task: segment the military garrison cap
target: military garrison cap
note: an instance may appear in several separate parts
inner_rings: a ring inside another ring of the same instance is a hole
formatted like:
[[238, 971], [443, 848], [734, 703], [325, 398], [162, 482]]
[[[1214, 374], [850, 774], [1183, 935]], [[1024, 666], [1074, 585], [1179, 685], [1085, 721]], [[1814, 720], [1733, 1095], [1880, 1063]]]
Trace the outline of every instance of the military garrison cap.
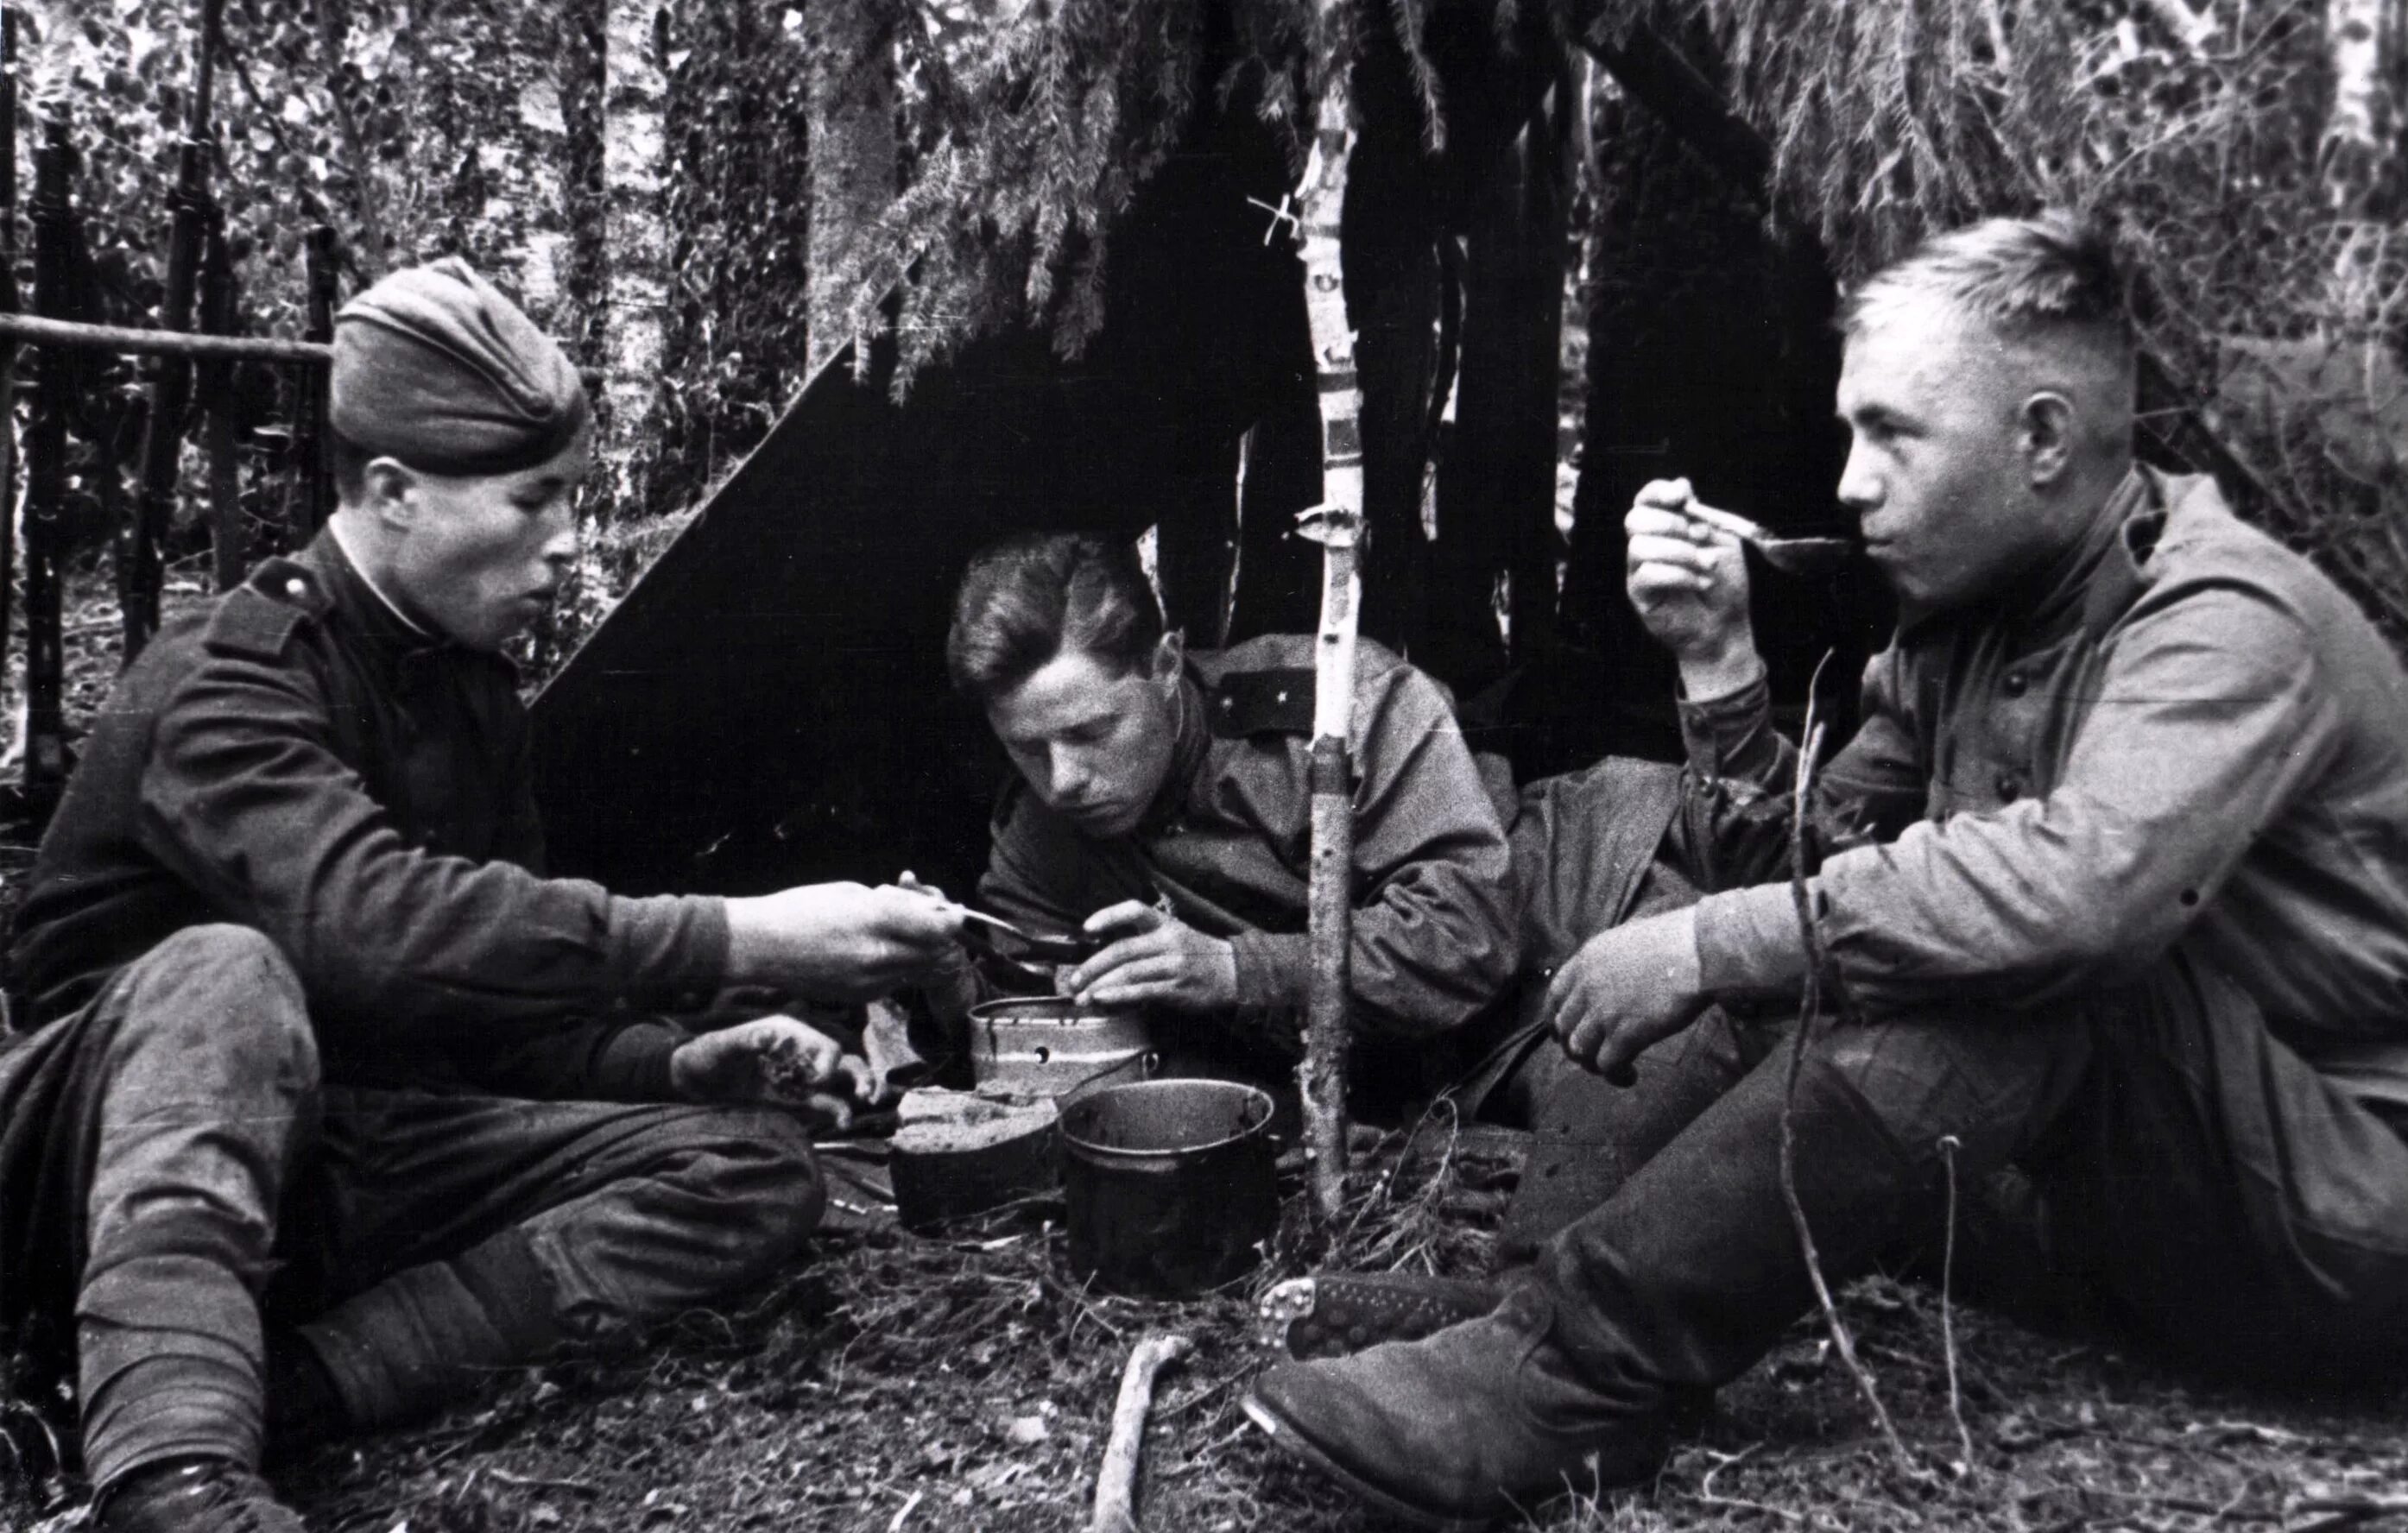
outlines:
[[385, 277], [354, 298], [336, 317], [330, 392], [330, 423], [340, 437], [369, 455], [388, 455], [430, 473], [458, 475], [509, 474], [547, 462], [569, 445], [589, 420], [590, 408], [580, 378], [561, 349], [514, 304], [456, 256]]

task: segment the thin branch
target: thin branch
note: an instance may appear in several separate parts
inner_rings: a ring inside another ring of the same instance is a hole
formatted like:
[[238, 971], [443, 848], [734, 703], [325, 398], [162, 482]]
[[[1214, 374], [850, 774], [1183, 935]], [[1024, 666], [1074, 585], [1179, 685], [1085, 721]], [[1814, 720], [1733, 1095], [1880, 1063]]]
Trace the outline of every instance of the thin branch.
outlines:
[[1971, 1473], [1975, 1462], [1975, 1450], [1962, 1409], [1958, 1353], [1953, 1323], [1953, 1274], [1957, 1225], [1958, 1186], [1956, 1156], [1962, 1143], [1956, 1135], [1943, 1135], [1938, 1140], [1945, 1167], [1947, 1197], [1941, 1294], [1941, 1314], [1950, 1414], [1958, 1434], [1961, 1456], [1960, 1473]]
[[1779, 1166], [1782, 1191], [1826, 1325], [1836, 1350], [1868, 1404], [1901, 1473], [1916, 1478], [1921, 1472], [1903, 1443], [1834, 1301], [1796, 1183], [1796, 1113], [1798, 1087], [1808, 1043], [1820, 1011], [1822, 978], [1827, 957], [1813, 913], [1806, 875], [1805, 833], [1825, 726], [1816, 717], [1818, 689], [1810, 682], [1807, 719], [1798, 767], [1790, 835], [1792, 897], [1808, 957], [1799, 1017], [1789, 1056], [1781, 1122]]
[[1107, 1447], [1098, 1474], [1090, 1533], [1134, 1533], [1137, 1528], [1138, 1480], [1144, 1427], [1159, 1371], [1191, 1354], [1193, 1340], [1183, 1335], [1149, 1334], [1136, 1344], [1126, 1365], [1111, 1424]]

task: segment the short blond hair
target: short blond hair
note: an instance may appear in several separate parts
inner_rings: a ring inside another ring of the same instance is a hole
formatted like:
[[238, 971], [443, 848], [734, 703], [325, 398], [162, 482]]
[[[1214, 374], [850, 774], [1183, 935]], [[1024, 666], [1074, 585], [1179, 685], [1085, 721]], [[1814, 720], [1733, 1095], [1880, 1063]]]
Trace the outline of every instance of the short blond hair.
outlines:
[[1848, 295], [1841, 318], [1842, 330], [1852, 344], [1869, 328], [1891, 322], [1928, 323], [1935, 306], [1994, 336], [2001, 345], [1984, 353], [2018, 390], [2049, 389], [2076, 402], [2079, 431], [2090, 451], [2113, 457], [2129, 454], [2137, 388], [2138, 346], [2131, 291], [2116, 258], [2112, 236], [2098, 221], [2068, 210], [2052, 209], [2028, 218], [1996, 218], [1931, 237], [1905, 257], [1877, 273]]
[[2081, 331], [2128, 356], [2135, 344], [2128, 289], [2109, 233], [2098, 220], [2068, 209], [2050, 209], [2029, 218], [1995, 218], [1930, 237], [1903, 258], [1877, 272], [1848, 295], [1842, 316], [1842, 330], [1852, 336], [1893, 308], [1916, 300], [1941, 300], [2010, 338], [2024, 339], [2053, 330]]

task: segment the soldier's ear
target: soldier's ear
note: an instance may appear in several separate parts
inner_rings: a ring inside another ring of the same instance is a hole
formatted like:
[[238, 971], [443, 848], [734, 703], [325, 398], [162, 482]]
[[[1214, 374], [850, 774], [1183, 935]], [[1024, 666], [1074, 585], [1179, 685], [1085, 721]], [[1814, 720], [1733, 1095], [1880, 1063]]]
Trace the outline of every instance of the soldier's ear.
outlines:
[[1183, 632], [1174, 628], [1166, 632], [1155, 646], [1148, 669], [1150, 680], [1167, 686], [1175, 685], [1182, 671], [1183, 664]]
[[373, 459], [363, 468], [361, 478], [363, 509], [380, 524], [401, 530], [412, 523], [418, 514], [420, 480], [416, 472], [392, 456], [381, 456]]
[[2018, 436], [2032, 489], [2045, 490], [2058, 484], [2069, 473], [2078, 443], [2078, 425], [2075, 404], [2064, 393], [2049, 390], [2033, 394], [2021, 407]]

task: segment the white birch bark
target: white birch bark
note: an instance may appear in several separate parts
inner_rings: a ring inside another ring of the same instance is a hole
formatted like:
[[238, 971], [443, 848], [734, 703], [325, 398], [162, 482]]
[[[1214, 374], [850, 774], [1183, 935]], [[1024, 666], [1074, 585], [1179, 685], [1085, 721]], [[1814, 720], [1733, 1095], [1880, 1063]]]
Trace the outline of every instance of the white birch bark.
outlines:
[[1317, 107], [1315, 138], [1298, 195], [1307, 308], [1318, 383], [1324, 443], [1322, 504], [1304, 513], [1304, 534], [1324, 546], [1324, 587], [1315, 656], [1315, 709], [1310, 776], [1312, 790], [1309, 924], [1312, 963], [1305, 1053], [1299, 1075], [1313, 1208], [1325, 1228], [1333, 1226], [1344, 1198], [1347, 1149], [1345, 1109], [1351, 942], [1353, 823], [1351, 731], [1360, 599], [1359, 555], [1363, 497], [1361, 398], [1343, 291], [1340, 221], [1354, 141], [1346, 64], [1334, 62]]
[[2328, 0], [2326, 32], [2334, 86], [2322, 147], [2328, 197], [2335, 212], [2344, 218], [2356, 216], [2390, 157], [2398, 110], [2385, 72], [2386, 34], [2398, 30], [2397, 0]]
[[613, 503], [625, 511], [641, 507], [645, 486], [637, 481], [638, 450], [652, 429], [660, 381], [667, 295], [668, 241], [661, 212], [661, 169], [664, 149], [663, 114], [666, 88], [657, 30], [666, 20], [659, 0], [608, 0], [604, 107], [607, 284], [604, 305], [604, 390], [610, 427], [602, 453]]

